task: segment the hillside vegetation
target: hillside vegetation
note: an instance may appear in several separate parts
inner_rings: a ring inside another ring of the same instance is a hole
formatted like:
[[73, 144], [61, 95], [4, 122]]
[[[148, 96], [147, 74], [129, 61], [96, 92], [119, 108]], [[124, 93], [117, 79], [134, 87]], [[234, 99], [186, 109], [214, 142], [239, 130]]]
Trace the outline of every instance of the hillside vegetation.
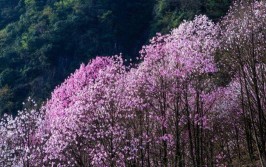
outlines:
[[[45, 166], [74, 167], [191, 167], [261, 166], [266, 167], [266, 33], [266, 1], [253, 1], [235, 1], [224, 17], [216, 22], [204, 15], [197, 15], [191, 20], [183, 21], [168, 33], [158, 33], [152, 37], [148, 44], [143, 45], [137, 57], [131, 57], [128, 51], [124, 56], [120, 54], [112, 56], [97, 56], [82, 65], [51, 92], [51, 97], [40, 106], [30, 97], [24, 105], [24, 109], [15, 116], [4, 114], [0, 122], [0, 166], [23, 167]], [[75, 1], [62, 1], [54, 4], [56, 8], [78, 3]], [[165, 23], [152, 19], [153, 28], [157, 28]], [[154, 8], [158, 11], [162, 4], [158, 1]], [[38, 87], [35, 93], [40, 93], [43, 87]], [[2, 92], [8, 92], [8, 85]], [[131, 58], [136, 60], [126, 60], [125, 57]], [[25, 46], [31, 46], [26, 41]], [[65, 66], [64, 63], [58, 71]], [[203, 8], [208, 15], [208, 10]], [[160, 14], [165, 14], [162, 9]]]
[[178, 26], [183, 19], [192, 20], [196, 14], [206, 14], [215, 21], [225, 14], [229, 6], [230, 0], [139, 0], [0, 0], [0, 7], [0, 107], [0, 113], [10, 113], [15, 114], [17, 110], [22, 108], [22, 102], [30, 96], [34, 98], [38, 104], [50, 97], [50, 92], [83, 62], [87, 62], [91, 59], [98, 55], [103, 56], [123, 53], [123, 57], [135, 60], [142, 45], [147, 43], [148, 39], [158, 32], [167, 33], [173, 28]]

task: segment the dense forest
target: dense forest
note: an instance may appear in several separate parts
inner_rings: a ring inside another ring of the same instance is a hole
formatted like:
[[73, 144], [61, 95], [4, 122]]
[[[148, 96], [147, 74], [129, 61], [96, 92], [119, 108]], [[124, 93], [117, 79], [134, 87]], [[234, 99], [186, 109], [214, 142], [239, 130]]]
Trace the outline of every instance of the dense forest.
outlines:
[[50, 92], [82, 63], [85, 63], [96, 56], [100, 56], [113, 55], [122, 53], [124, 58], [135, 60], [142, 45], [148, 42], [148, 40], [158, 32], [167, 33], [173, 28], [178, 26], [184, 19], [189, 20], [193, 19], [195, 15], [204, 14], [216, 22], [227, 12], [230, 4], [230, 0], [0, 0], [0, 107], [0, 114], [7, 113], [16, 114], [17, 109], [22, 109], [22, 104], [29, 96], [35, 99], [39, 105], [46, 99], [50, 97]]
[[266, 0], [188, 0], [97, 0], [17, 0], [11, 1], [1, 0], [0, 18], [0, 115], [0, 167], [38, 167], [42, 166], [61, 167], [217, 167], [254, 167], [266, 167], [266, 23]]

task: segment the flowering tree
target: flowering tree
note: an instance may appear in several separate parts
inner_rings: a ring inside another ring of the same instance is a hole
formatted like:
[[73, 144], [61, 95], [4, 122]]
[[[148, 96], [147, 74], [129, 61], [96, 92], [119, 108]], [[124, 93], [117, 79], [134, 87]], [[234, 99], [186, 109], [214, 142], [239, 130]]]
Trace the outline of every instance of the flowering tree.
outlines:
[[145, 140], [143, 147], [140, 154], [142, 165], [147, 166], [157, 166], [170, 164], [172, 166], [199, 166], [208, 164], [206, 158], [208, 154], [208, 150], [204, 147], [205, 141], [210, 141], [210, 138], [204, 138], [205, 135], [211, 128], [208, 122], [213, 103], [219, 99], [207, 94], [217, 89], [210, 75], [217, 71], [214, 60], [214, 56], [216, 49], [219, 45], [218, 37], [220, 28], [209, 20], [206, 16], [198, 16], [192, 21], [181, 24], [179, 28], [173, 30], [171, 34], [163, 36], [159, 34], [151, 40], [151, 44], [144, 47], [141, 53], [144, 61], [139, 65], [137, 69], [133, 69], [129, 75], [134, 80], [130, 82], [132, 86], [132, 91], [137, 102], [135, 107], [139, 117], [136, 123], [142, 126], [139, 133], [143, 134], [142, 140]]
[[266, 28], [265, 30], [266, 12], [266, 3], [263, 1], [246, 2], [242, 1], [240, 2], [236, 2], [222, 22], [224, 29], [223, 34], [224, 38], [224, 42], [222, 46], [224, 57], [222, 60], [226, 65], [230, 65], [234, 71], [234, 74], [241, 86], [241, 95], [242, 107], [245, 117], [244, 125], [241, 126], [246, 130], [249, 156], [252, 162], [254, 159], [254, 147], [253, 140], [255, 140], [257, 152], [260, 156], [261, 165], [266, 167], [266, 114], [265, 81], [265, 76], [266, 72], [265, 67], [265, 56], [266, 50], [265, 36]]
[[[125, 166], [126, 163], [131, 163], [130, 161], [135, 152], [129, 148], [134, 148], [134, 139], [131, 138], [129, 126], [132, 115], [128, 109], [128, 105], [124, 98], [126, 97], [124, 77], [126, 73], [121, 57], [116, 56], [109, 58], [97, 58], [85, 67], [83, 66], [75, 73], [63, 84], [55, 90], [51, 101], [48, 101], [46, 110], [47, 114], [47, 121], [51, 124], [48, 131], [51, 135], [46, 144], [46, 149], [47, 155], [46, 160], [55, 164], [63, 166], [86, 166], [90, 165], [97, 166]], [[63, 94], [70, 99], [66, 106], [62, 102], [57, 92], [71, 92], [70, 96]], [[78, 85], [76, 91], [73, 91], [73, 85]], [[58, 107], [62, 103], [61, 110], [53, 107]], [[85, 74], [87, 76], [82, 78]]]
[[44, 114], [35, 108], [37, 107], [33, 100], [29, 98], [27, 102], [28, 106], [30, 103], [30, 109], [26, 108], [22, 111], [19, 111], [17, 116], [13, 119], [12, 116], [5, 115], [2, 119], [0, 125], [0, 149], [1, 147], [0, 154], [0, 162], [1, 166], [32, 166], [35, 164], [40, 164], [41, 158], [43, 158], [38, 155], [42, 155], [41, 149], [42, 145], [41, 144], [36, 136], [38, 129], [38, 125], [43, 119]]

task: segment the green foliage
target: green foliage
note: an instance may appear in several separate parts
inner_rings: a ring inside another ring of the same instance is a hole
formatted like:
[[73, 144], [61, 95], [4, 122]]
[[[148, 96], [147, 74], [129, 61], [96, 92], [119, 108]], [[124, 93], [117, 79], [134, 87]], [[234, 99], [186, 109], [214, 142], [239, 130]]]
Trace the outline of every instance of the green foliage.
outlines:
[[231, 0], [157, 0], [156, 4], [154, 7], [154, 18], [152, 22], [150, 32], [151, 36], [152, 36], [157, 32], [167, 33], [168, 32], [173, 28], [178, 26], [183, 20], [189, 20], [193, 19], [195, 15], [204, 14], [208, 15], [207, 16], [217, 22], [219, 18], [226, 14], [231, 2]]
[[20, 0], [0, 0], [0, 28], [2, 28], [6, 26], [8, 24], [19, 19], [20, 14], [22, 13], [21, 4], [19, 1]]
[[6, 85], [0, 88], [0, 106], [1, 106], [0, 110], [0, 114], [7, 113], [12, 113], [12, 112], [14, 108], [14, 104], [11, 100], [13, 95], [13, 93], [7, 85]]
[[215, 21], [218, 21], [221, 17], [225, 15], [228, 10], [230, 5], [232, 1], [233, 0], [207, 0], [206, 7], [206, 13], [209, 17]]

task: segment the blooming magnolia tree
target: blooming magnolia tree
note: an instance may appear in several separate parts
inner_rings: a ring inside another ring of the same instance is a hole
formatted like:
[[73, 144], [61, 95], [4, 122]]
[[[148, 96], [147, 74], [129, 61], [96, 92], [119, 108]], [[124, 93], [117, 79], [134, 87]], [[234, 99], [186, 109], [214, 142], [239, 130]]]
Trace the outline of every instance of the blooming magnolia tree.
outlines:
[[[177, 166], [181, 167], [192, 166], [222, 166], [257, 165], [259, 159], [261, 166], [266, 166], [265, 162], [265, 103], [265, 54], [264, 22], [266, 14], [266, 3], [257, 1], [252, 3], [240, 2], [234, 4], [227, 15], [220, 24], [215, 24], [205, 16], [196, 16], [193, 21], [185, 21], [177, 28], [172, 30], [170, 34], [165, 35], [157, 34], [140, 52], [141, 63], [133, 67], [126, 67], [121, 56], [105, 57], [98, 57], [81, 67], [54, 90], [50, 99], [39, 109], [30, 109], [20, 112], [17, 117], [5, 116], [0, 123], [0, 165], [5, 166], [57, 166], [66, 167], [70, 166], [91, 167], [140, 166]], [[231, 82], [221, 87], [220, 71], [229, 73]]]
[[[146, 138], [143, 156], [145, 162], [144, 166], [158, 166], [170, 164], [173, 166], [200, 166], [208, 162], [203, 162], [205, 158], [199, 154], [204, 149], [199, 147], [199, 142], [203, 147], [201, 133], [208, 128], [208, 108], [212, 106], [207, 105], [216, 100], [212, 98], [203, 99], [202, 96], [212, 91], [215, 87], [208, 75], [216, 71], [214, 60], [215, 49], [219, 43], [218, 39], [219, 27], [215, 25], [205, 16], [197, 16], [194, 21], [189, 22], [185, 22], [178, 28], [173, 30], [171, 34], [163, 36], [159, 35], [152, 40], [150, 45], [144, 47], [141, 53], [144, 61], [129, 75], [133, 75], [135, 87], [133, 89], [135, 96], [143, 104], [137, 106], [142, 118], [140, 122], [148, 122], [147, 129], [141, 132]], [[201, 105], [206, 101], [206, 105]]]
[[1, 147], [0, 154], [0, 162], [1, 166], [34, 166], [34, 164], [40, 164], [39, 159], [41, 162], [40, 156], [43, 154], [42, 149], [42, 144], [36, 136], [40, 122], [43, 120], [44, 114], [36, 109], [37, 106], [33, 100], [29, 98], [27, 101], [27, 104], [30, 104], [30, 109], [25, 108], [23, 111], [19, 111], [17, 116], [13, 119], [12, 116], [5, 115], [2, 119], [0, 125], [0, 149]]
[[224, 28], [223, 35], [224, 36], [222, 47], [224, 59], [223, 57], [222, 61], [226, 67], [229, 61], [233, 70], [232, 74], [235, 75], [240, 85], [241, 91], [241, 107], [243, 111], [245, 121], [244, 121], [242, 126], [245, 131], [248, 145], [247, 150], [251, 161], [255, 160], [255, 154], [259, 154], [260, 161], [262, 166], [266, 166], [266, 101], [265, 92], [266, 60], [265, 54], [266, 50], [265, 34], [266, 30], [265, 26], [266, 16], [266, 1], [255, 1], [252, 3], [243, 1], [239, 3], [235, 3], [223, 21], [222, 24]]

